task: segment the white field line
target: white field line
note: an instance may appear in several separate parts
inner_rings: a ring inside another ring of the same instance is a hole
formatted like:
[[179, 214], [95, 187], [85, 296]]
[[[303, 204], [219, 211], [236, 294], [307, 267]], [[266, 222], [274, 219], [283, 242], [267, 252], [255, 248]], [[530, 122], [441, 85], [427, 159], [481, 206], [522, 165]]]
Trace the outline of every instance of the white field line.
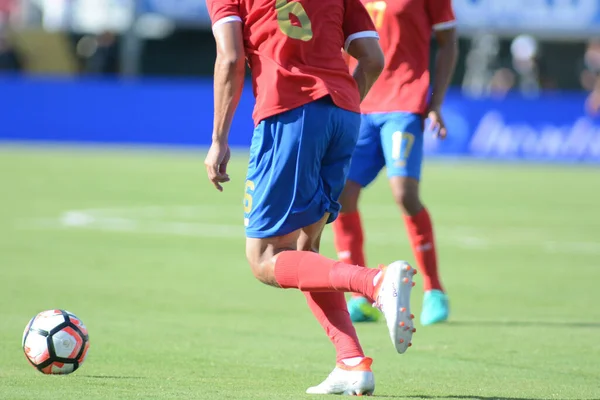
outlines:
[[[244, 238], [244, 228], [242, 222], [238, 225], [217, 223], [217, 218], [224, 212], [238, 212], [237, 207], [214, 205], [216, 206], [149, 206], [125, 208], [104, 208], [66, 211], [60, 217], [25, 221], [19, 227], [26, 229], [62, 229], [66, 230], [75, 229], [141, 234], [155, 234], [240, 240]], [[591, 254], [600, 254], [600, 242], [563, 241], [550, 238], [539, 231], [514, 228], [494, 230], [492, 234], [487, 233], [476, 227], [460, 226], [450, 227], [436, 226], [436, 235], [439, 242], [470, 250], [482, 250], [505, 247], [526, 247], [546, 253]], [[371, 230], [366, 233], [367, 240], [374, 245], [389, 246], [397, 245], [402, 239], [398, 239], [393, 232]], [[323, 237], [324, 242], [331, 243], [333, 238], [327, 231]], [[399, 222], [394, 228], [400, 231], [402, 227]]]

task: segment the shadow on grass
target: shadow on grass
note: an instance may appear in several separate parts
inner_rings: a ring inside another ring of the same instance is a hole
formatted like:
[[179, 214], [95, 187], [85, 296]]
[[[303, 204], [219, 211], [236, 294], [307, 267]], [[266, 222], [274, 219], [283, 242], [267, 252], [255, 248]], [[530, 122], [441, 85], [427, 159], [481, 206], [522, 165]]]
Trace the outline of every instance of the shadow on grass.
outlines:
[[114, 376], [104, 375], [106, 376], [98, 375], [77, 375], [82, 378], [99, 379], [111, 379], [132, 380], [138, 380], [147, 379], [143, 377], [131, 376]]
[[459, 321], [450, 321], [445, 323], [445, 325], [452, 326], [496, 326], [519, 327], [560, 327], [560, 326], [572, 328], [600, 328], [600, 322], [554, 321], [463, 321], [457, 320]]
[[[383, 395], [379, 396], [375, 395], [374, 397], [377, 397], [383, 399], [387, 398], [404, 399], [451, 399], [482, 400], [546, 400], [545, 398], [539, 397], [534, 398], [520, 397], [485, 396], [465, 395], [448, 395], [442, 396], [420, 395]], [[574, 400], [600, 400], [598, 397], [593, 399], [571, 399]]]

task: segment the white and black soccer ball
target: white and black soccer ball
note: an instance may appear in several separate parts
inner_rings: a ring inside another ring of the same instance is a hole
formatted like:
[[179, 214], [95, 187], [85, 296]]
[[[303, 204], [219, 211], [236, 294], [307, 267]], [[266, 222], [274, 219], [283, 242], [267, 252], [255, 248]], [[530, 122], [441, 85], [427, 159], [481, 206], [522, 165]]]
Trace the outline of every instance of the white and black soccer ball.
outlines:
[[45, 374], [70, 374], [79, 368], [85, 360], [89, 347], [89, 339], [87, 329], [81, 320], [73, 314], [64, 310], [55, 309], [41, 312], [31, 319], [24, 331], [22, 341], [23, 350], [27, 359], [36, 369]]

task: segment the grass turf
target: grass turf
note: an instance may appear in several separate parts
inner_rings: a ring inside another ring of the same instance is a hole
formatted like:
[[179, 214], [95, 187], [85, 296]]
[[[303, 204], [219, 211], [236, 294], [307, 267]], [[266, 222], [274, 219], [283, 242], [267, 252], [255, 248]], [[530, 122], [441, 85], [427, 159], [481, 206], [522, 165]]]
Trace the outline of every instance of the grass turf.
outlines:
[[[306, 306], [300, 292], [275, 290], [255, 282], [245, 262], [241, 207], [245, 157], [236, 157], [229, 168], [233, 179], [220, 194], [207, 183], [202, 162], [204, 152], [73, 149], [0, 146], [0, 180], [2, 187], [0, 214], [0, 303], [4, 305], [0, 326], [0, 399], [308, 399], [303, 390], [325, 378], [334, 365], [334, 350]], [[425, 167], [423, 196], [433, 214], [437, 232], [441, 269], [451, 300], [451, 323], [432, 327], [417, 326], [412, 348], [403, 356], [395, 354], [383, 323], [357, 326], [366, 353], [374, 358], [378, 397], [408, 399], [600, 399], [600, 290], [600, 225], [598, 171], [591, 168], [431, 162]], [[91, 348], [85, 365], [71, 376], [43, 376], [27, 364], [20, 347], [21, 332], [30, 318], [41, 310], [64, 307], [82, 318], [90, 330]], [[392, 202], [383, 176], [362, 197], [369, 263], [374, 264], [412, 258], [400, 218]], [[330, 228], [324, 236], [323, 253], [334, 256]], [[422, 291], [413, 291], [414, 313], [418, 316]]]

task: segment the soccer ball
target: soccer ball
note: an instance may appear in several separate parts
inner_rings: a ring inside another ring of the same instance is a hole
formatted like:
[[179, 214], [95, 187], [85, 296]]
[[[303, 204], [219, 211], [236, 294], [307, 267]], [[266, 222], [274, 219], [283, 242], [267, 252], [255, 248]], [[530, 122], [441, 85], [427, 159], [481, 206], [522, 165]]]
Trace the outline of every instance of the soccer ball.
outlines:
[[78, 369], [85, 360], [89, 346], [88, 331], [80, 319], [73, 314], [67, 311], [56, 309], [41, 312], [31, 319], [24, 331], [22, 341], [23, 350], [27, 359], [36, 369], [45, 374], [69, 374]]

